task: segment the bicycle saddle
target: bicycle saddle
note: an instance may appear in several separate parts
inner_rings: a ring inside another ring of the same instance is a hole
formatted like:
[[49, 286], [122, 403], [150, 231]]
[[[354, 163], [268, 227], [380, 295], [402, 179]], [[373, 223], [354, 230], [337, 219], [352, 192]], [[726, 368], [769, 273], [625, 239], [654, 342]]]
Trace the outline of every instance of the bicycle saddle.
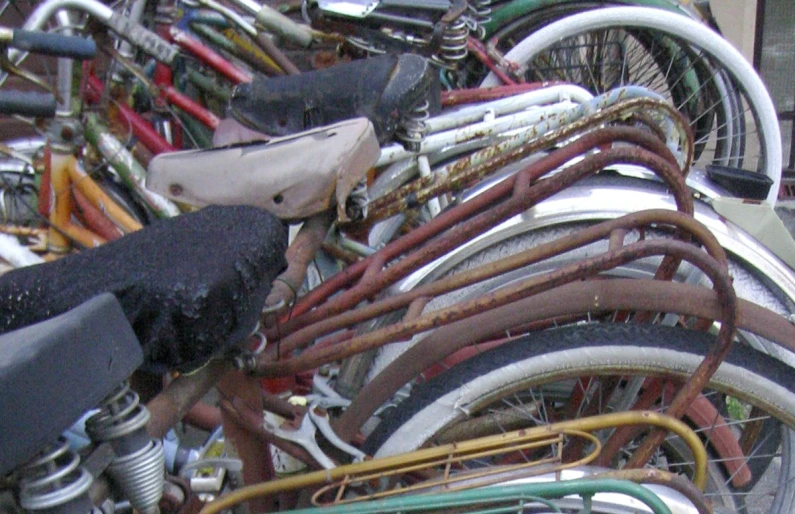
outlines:
[[365, 117], [372, 121], [380, 144], [390, 140], [399, 124], [401, 114], [407, 113], [427, 98], [432, 79], [432, 69], [425, 58], [413, 54], [397, 55], [389, 54], [345, 63], [328, 68], [292, 76], [272, 77], [257, 76], [251, 83], [241, 84], [236, 87], [230, 103], [230, 113], [237, 120], [253, 129], [271, 136], [283, 136], [357, 117]]
[[0, 332], [7, 332], [64, 313], [97, 294], [109, 291], [117, 297], [142, 347], [147, 369], [160, 372], [167, 369], [192, 370], [223, 350], [244, 341], [256, 326], [273, 279], [287, 266], [284, 256], [287, 242], [286, 228], [277, 218], [260, 209], [242, 206], [232, 207], [213, 206], [174, 218], [162, 220], [108, 244], [47, 263], [14, 270], [0, 277]]
[[356, 188], [379, 158], [380, 150], [371, 124], [366, 118], [358, 118], [294, 135], [263, 142], [213, 149], [193, 150], [160, 154], [150, 162], [147, 173], [146, 185], [148, 189], [177, 201], [197, 206], [214, 205], [249, 205], [263, 208], [283, 219], [304, 219], [316, 213], [327, 211], [336, 204], [339, 220], [344, 221], [361, 217], [361, 205], [364, 201]]
[[61, 315], [0, 336], [0, 437], [0, 477], [28, 461], [40, 449], [53, 441], [87, 411], [95, 407], [123, 381], [127, 379], [142, 363], [143, 357], [140, 346], [119, 303], [113, 295], [105, 293], [92, 298]]

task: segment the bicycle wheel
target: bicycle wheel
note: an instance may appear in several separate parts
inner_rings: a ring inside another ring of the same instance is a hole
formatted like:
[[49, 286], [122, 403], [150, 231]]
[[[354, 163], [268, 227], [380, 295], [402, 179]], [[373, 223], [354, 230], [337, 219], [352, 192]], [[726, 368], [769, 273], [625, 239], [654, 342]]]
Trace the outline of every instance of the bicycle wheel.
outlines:
[[[391, 455], [430, 445], [577, 417], [580, 412], [591, 414], [629, 409], [653, 383], [679, 383], [693, 371], [715, 338], [707, 334], [661, 325], [592, 324], [563, 327], [526, 336], [481, 354], [416, 387], [409, 398], [388, 414], [368, 440], [365, 449], [378, 456]], [[755, 351], [735, 348], [713, 377], [698, 402], [702, 412], [706, 404], [715, 413], [710, 424], [689, 419], [704, 440], [712, 457], [706, 494], [718, 507], [731, 512], [793, 512], [795, 491], [795, 471], [789, 454], [795, 418], [795, 378], [787, 366]], [[752, 476], [744, 485], [735, 484], [724, 454], [716, 450], [727, 433], [742, 447]], [[686, 475], [690, 468], [687, 452], [681, 451], [681, 441], [669, 437], [649, 464]], [[637, 441], [631, 439], [609, 462], [619, 468]], [[571, 398], [580, 398], [573, 410]]]
[[[731, 45], [705, 26], [686, 17], [656, 9], [636, 7], [612, 7], [574, 14], [560, 19], [533, 32], [509, 51], [505, 58], [520, 65], [527, 80], [564, 80], [580, 84], [596, 93], [621, 85], [637, 84], [655, 91], [671, 101], [689, 121], [696, 137], [696, 167], [701, 168], [711, 164], [726, 166], [764, 173], [774, 181], [766, 200], [774, 205], [781, 182], [781, 138], [774, 108], [764, 85], [749, 64]], [[483, 81], [482, 86], [494, 86], [500, 82], [492, 73]]]
[[[670, 206], [666, 203], [657, 203], [656, 193], [665, 194], [665, 190], [650, 181], [605, 175], [587, 180], [566, 192], [506, 223], [498, 229], [455, 250], [439, 261], [406, 280], [394, 293], [401, 293], [422, 285], [475, 268], [572, 234], [595, 222], [644, 208]], [[756, 270], [753, 263], [760, 264], [752, 255], [734, 252], [750, 248], [738, 248], [732, 241], [722, 240], [729, 255], [729, 269], [737, 296], [785, 316], [789, 315], [793, 298], [764, 275], [771, 270]], [[446, 308], [458, 302], [469, 300], [496, 290], [513, 281], [518, 281], [586, 259], [606, 250], [607, 242], [588, 246], [438, 297], [427, 304], [425, 312]], [[370, 361], [360, 364], [369, 368], [350, 373], [356, 376], [366, 375], [368, 381], [379, 374], [400, 355], [425, 337], [420, 335], [407, 342], [392, 343], [381, 348]], [[612, 270], [609, 276], [624, 278], [652, 278], [660, 261], [645, 258]], [[791, 365], [795, 364], [792, 356], [778, 346], [754, 335], [744, 333], [743, 338], [747, 344]], [[683, 264], [674, 279], [679, 282], [707, 284], [705, 276], [687, 264]], [[700, 203], [696, 204], [696, 218], [720, 235], [725, 229], [713, 222], [714, 213]], [[649, 238], [664, 236], [654, 231], [648, 231], [645, 236]], [[635, 241], [641, 235], [635, 233], [628, 235], [627, 241]], [[395, 320], [388, 318], [375, 323], [377, 327]], [[618, 198], [623, 199], [619, 209], [614, 204]]]

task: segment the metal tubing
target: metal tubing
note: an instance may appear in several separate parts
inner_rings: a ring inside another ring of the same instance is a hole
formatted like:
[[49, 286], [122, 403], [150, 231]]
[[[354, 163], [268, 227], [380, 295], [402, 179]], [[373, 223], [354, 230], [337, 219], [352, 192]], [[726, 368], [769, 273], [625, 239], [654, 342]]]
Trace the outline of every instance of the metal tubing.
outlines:
[[142, 224], [132, 217], [128, 212], [105, 193], [93, 179], [88, 174], [77, 160], [73, 159], [68, 168], [70, 180], [70, 186], [81, 191], [87, 199], [97, 206], [101, 206], [104, 215], [125, 233], [133, 232], [143, 228]]
[[[106, 24], [110, 19], [114, 13], [113, 9], [102, 3], [96, 0], [46, 0], [38, 5], [38, 7], [29, 15], [21, 28], [25, 30], [42, 30], [51, 17], [57, 12], [64, 9], [72, 9], [81, 11]], [[10, 60], [14, 62], [13, 54], [9, 53]]]
[[260, 4], [251, 0], [232, 0], [232, 2], [255, 17], [256, 21], [269, 31], [282, 37], [304, 48], [308, 47], [312, 41], [312, 33], [310, 29], [302, 25], [296, 23], [278, 11], [265, 4]]
[[[505, 485], [498, 485], [464, 491], [433, 492], [426, 494], [408, 494], [401, 492], [401, 496], [387, 499], [366, 501], [356, 499], [341, 502], [335, 505], [323, 506], [323, 514], [394, 514], [406, 512], [420, 513], [425, 512], [468, 512], [483, 513], [508, 512], [522, 512], [534, 503], [545, 503], [549, 507], [542, 512], [556, 512], [556, 507], [552, 499], [565, 497], [581, 496], [585, 506], [590, 497], [602, 493], [614, 493], [630, 497], [644, 504], [654, 514], [670, 514], [671, 511], [663, 500], [652, 491], [628, 480], [594, 479], [588, 477], [580, 479], [534, 482]], [[316, 514], [317, 508], [288, 511], [284, 514]]]
[[555, 86], [562, 85], [562, 83], [548, 81], [546, 82], [539, 82], [519, 84], [508, 86], [496, 86], [488, 88], [480, 88], [460, 89], [445, 91], [441, 91], [441, 103], [443, 107], [448, 107], [471, 103], [492, 101], [521, 95], [521, 94], [548, 88]]
[[392, 145], [382, 150], [376, 168], [412, 157], [420, 158], [445, 149], [453, 145], [476, 141], [482, 146], [503, 137], [505, 133], [538, 125], [553, 117], [563, 116], [577, 107], [569, 102], [560, 103], [513, 113], [495, 118], [482, 120], [442, 132], [428, 133], [421, 141], [417, 152], [407, 150], [401, 145]]
[[288, 75], [296, 75], [300, 74], [300, 71], [275, 44], [271, 41], [270, 37], [262, 33], [256, 35], [255, 40], [257, 43], [268, 56], [275, 61], [278, 66]]
[[212, 97], [225, 104], [231, 99], [231, 91], [230, 89], [219, 84], [216, 84], [213, 78], [205, 75], [198, 71], [189, 68], [186, 72], [188, 81], [190, 82], [204, 93]]
[[257, 33], [256, 29], [234, 10], [230, 9], [214, 0], [199, 0], [199, 3], [219, 13], [251, 37], [256, 37]]
[[[578, 317], [593, 313], [627, 310], [655, 312], [668, 312], [705, 319], [717, 319], [722, 307], [717, 293], [702, 286], [641, 279], [610, 279], [568, 284], [512, 304], [440, 328], [399, 356], [360, 391], [346, 411], [335, 421], [335, 429], [342, 438], [348, 440], [354, 436], [365, 421], [400, 388], [426, 370], [430, 363], [439, 362], [463, 348], [498, 337], [523, 324], [573, 315]], [[780, 315], [741, 299], [738, 303], [738, 328], [774, 341], [790, 351], [795, 351], [795, 327]], [[790, 423], [795, 427], [795, 416], [789, 414]]]
[[585, 479], [592, 479], [597, 480], [605, 478], [609, 478], [629, 481], [640, 484], [648, 484], [661, 485], [675, 490], [687, 498], [693, 505], [699, 514], [712, 514], [712, 508], [701, 491], [689, 480], [683, 476], [666, 471], [650, 468], [646, 469], [627, 469], [601, 473], [585, 477]]
[[168, 30], [172, 41], [182, 48], [191, 53], [231, 81], [236, 84], [251, 82], [253, 76], [236, 67], [230, 63], [219, 54], [185, 32], [173, 26]]
[[636, 411], [604, 415], [531, 428], [483, 438], [419, 450], [405, 455], [392, 456], [310, 473], [290, 478], [258, 484], [238, 489], [205, 506], [199, 514], [217, 514], [238, 504], [256, 498], [269, 496], [282, 492], [307, 488], [345, 479], [354, 481], [357, 475], [391, 471], [406, 465], [422, 462], [433, 461], [453, 455], [458, 455], [488, 447], [496, 447], [570, 430], [587, 432], [612, 426], [631, 425], [647, 425], [658, 426], [674, 432], [685, 440], [693, 452], [696, 470], [693, 482], [699, 487], [703, 487], [706, 481], [706, 452], [697, 435], [682, 422], [654, 412]]
[[[113, 107], [117, 112], [119, 121], [127, 125], [123, 128], [131, 130], [134, 135], [138, 138], [145, 147], [155, 154], [177, 151], [176, 149], [155, 131], [155, 129], [143, 118], [128, 106], [122, 102], [114, 102]], [[92, 102], [99, 102], [103, 91], [104, 86], [99, 78], [94, 75], [90, 75], [87, 80], [87, 98]]]
[[249, 37], [239, 33], [230, 28], [223, 31], [223, 35], [233, 44], [236, 55], [247, 63], [257, 71], [269, 75], [283, 75], [285, 73], [268, 54], [267, 54]]
[[[221, 414], [225, 453], [232, 458], [238, 458], [243, 462], [242, 476], [244, 484], [253, 484], [273, 480], [275, 475], [270, 448], [259, 440], [256, 432], [249, 430], [247, 423], [241, 423], [240, 414], [244, 413], [257, 422], [254, 426], [258, 428], [262, 426], [263, 414], [261, 387], [258, 381], [241, 373], [226, 373], [219, 381], [217, 389], [221, 399]], [[259, 498], [250, 500], [249, 506], [250, 512], [267, 512], [275, 510], [276, 505], [272, 499]]]
[[[254, 26], [250, 24], [234, 11], [222, 5], [214, 0], [200, 0], [201, 3], [214, 10], [220, 13], [240, 28], [243, 32], [256, 41], [257, 45], [287, 74], [291, 75], [301, 73], [298, 69], [274, 43], [270, 39], [266, 34], [258, 31]], [[266, 7], [262, 7], [262, 11], [265, 11]], [[311, 35], [309, 35], [309, 42], [311, 42]], [[286, 20], [291, 23], [285, 16]]]
[[[516, 80], [510, 76], [491, 59], [485, 47], [481, 42], [470, 36], [467, 40], [467, 50], [471, 53], [502, 81], [503, 84], [511, 86], [517, 84]], [[522, 83], [524, 80], [522, 77]]]
[[93, 205], [79, 189], [73, 189], [72, 193], [75, 203], [75, 213], [82, 223], [90, 230], [106, 241], [112, 241], [120, 238], [123, 234], [108, 217], [103, 214], [101, 210]]
[[610, 236], [617, 230], [629, 230], [645, 228], [651, 224], [668, 225], [690, 236], [719, 262], [727, 262], [724, 250], [707, 229], [692, 218], [674, 211], [648, 210], [604, 222], [571, 235], [521, 252], [484, 266], [435, 281], [402, 294], [396, 295], [320, 321], [293, 333], [281, 340], [282, 347], [286, 352], [302, 347], [318, 338], [344, 328], [350, 327], [406, 307], [416, 299], [425, 297], [432, 298], [541, 261]]
[[232, 3], [236, 5], [246, 11], [250, 15], [256, 15], [262, 7], [260, 4], [253, 0], [232, 0]]
[[[71, 242], [65, 231], [65, 227], [71, 225], [71, 216], [73, 208], [73, 199], [69, 185], [69, 176], [68, 167], [74, 157], [70, 155], [59, 151], [51, 152], [50, 158], [45, 160], [45, 166], [50, 169], [45, 169], [45, 176], [49, 175], [49, 190], [50, 206], [48, 216], [49, 220], [48, 241], [48, 248], [51, 252], [60, 253], [68, 252], [71, 247]], [[96, 240], [96, 244], [89, 240], [90, 246], [97, 246], [105, 241]], [[81, 244], [86, 245], [86, 241], [80, 240]]]
[[[731, 310], [732, 319], [724, 320], [719, 330], [716, 345], [711, 348], [703, 360], [674, 398], [665, 411], [666, 414], [679, 418], [683, 415], [689, 405], [706, 385], [709, 379], [718, 368], [730, 349], [734, 338], [736, 328], [734, 316], [736, 312], [736, 297], [732, 288], [730, 297], [726, 301], [724, 312]], [[633, 454], [631, 458], [627, 463], [628, 468], [642, 468], [665, 438], [666, 434], [661, 431], [655, 431], [645, 439]]]
[[[67, 117], [73, 115], [72, 109], [73, 89], [74, 63], [73, 59], [65, 58], [58, 58], [57, 63], [56, 88], [58, 101], [57, 110], [57, 115]], [[59, 10], [56, 15], [58, 27], [71, 27], [72, 21], [70, 13], [64, 10]], [[73, 35], [73, 31], [68, 28], [61, 33], [64, 35]]]
[[108, 162], [112, 168], [158, 218], [167, 218], [177, 216], [180, 212], [177, 206], [164, 197], [150, 191], [145, 188], [146, 171], [136, 160], [133, 156], [115, 137], [111, 135], [106, 127], [99, 121], [99, 117], [95, 113], [91, 113], [86, 116], [85, 126], [85, 134], [86, 138]]
[[[279, 438], [264, 428], [261, 408], [257, 411], [239, 398], [235, 398], [230, 401], [225, 398], [220, 401], [221, 411], [232, 418], [238, 425], [261, 443], [271, 444], [278, 447], [286, 453], [316, 469], [320, 468], [310, 453], [299, 445]], [[260, 465], [268, 465], [271, 461], [269, 456], [267, 461], [260, 462]]]
[[[594, 131], [541, 159], [470, 201], [450, 210], [381, 249], [372, 256], [347, 268], [307, 294], [294, 308], [293, 314], [301, 318], [289, 320], [282, 333], [287, 333], [350, 308], [402, 278], [407, 272], [427, 263], [503, 220], [526, 209], [569, 185], [564, 178], [582, 173], [588, 175], [616, 163], [633, 163], [651, 168], [669, 184], [681, 210], [691, 215], [693, 211], [692, 201], [679, 170], [669, 162], [647, 151], [636, 148], [614, 149], [591, 156], [561, 173], [534, 186], [534, 195], [523, 194], [492, 209], [475, 218], [470, 217], [510, 195], [519, 178], [529, 183], [591, 149], [619, 141], [639, 143], [654, 150], [659, 150], [659, 140], [637, 129], [612, 127]], [[370, 275], [379, 274], [369, 283], [364, 283], [341, 294], [332, 302], [328, 302], [308, 313], [310, 308], [325, 300], [333, 293], [359, 279], [369, 270]], [[381, 271], [385, 264], [403, 253], [424, 243], [446, 231], [433, 243], [420, 248], [387, 270]], [[469, 221], [454, 231], [448, 230], [465, 219]]]
[[219, 408], [199, 401], [185, 414], [183, 419], [186, 423], [205, 431], [211, 433], [221, 425], [221, 414]]
[[670, 414], [678, 418], [683, 413], [684, 401], [680, 397], [686, 394], [687, 401], [692, 401], [719, 364], [714, 362], [718, 357], [722, 360], [734, 334], [736, 300], [726, 266], [687, 243], [676, 241], [647, 240], [638, 242], [550, 272], [515, 283], [472, 300], [423, 315], [411, 321], [385, 327], [357, 337], [340, 346], [308, 349], [298, 356], [278, 361], [269, 362], [263, 358], [257, 360], [256, 372], [262, 376], [275, 377], [313, 369], [321, 365], [413, 336], [528, 297], [574, 281], [583, 279], [624, 264], [649, 256], [671, 256], [686, 260], [700, 269], [711, 279], [722, 301], [721, 326], [716, 347], [720, 350], [716, 357], [706, 359], [688, 383], [696, 382], [699, 387], [694, 391], [695, 386], [685, 386], [669, 407]]
[[161, 89], [166, 100], [200, 122], [206, 127], [212, 130], [217, 129], [221, 120], [211, 112], [189, 97], [179, 92], [171, 85]]
[[[683, 174], [687, 175], [693, 156], [693, 136], [688, 124], [684, 122], [682, 116], [667, 103], [647, 98], [636, 98], [605, 108], [590, 116], [582, 117], [550, 132], [536, 125], [521, 133], [473, 153], [439, 169], [430, 177], [417, 179], [405, 186], [397, 189], [370, 202], [368, 220], [373, 221], [393, 216], [413, 206], [422, 204], [430, 198], [459, 189], [492, 173], [497, 169], [533, 153], [551, 146], [608, 121], [625, 118], [637, 111], [660, 110], [676, 121], [685, 140], [679, 142], [686, 153], [680, 164]], [[650, 150], [674, 160], [670, 151], [658, 141]]]
[[[426, 120], [429, 132], [433, 133], [481, 120], [489, 110], [499, 115], [517, 112], [535, 106], [558, 103], [567, 100], [580, 104], [593, 100], [593, 95], [583, 88], [574, 85], [564, 84], [539, 87], [544, 84], [525, 84], [513, 86], [504, 86], [486, 89], [464, 90], [457, 90], [446, 92], [447, 96], [469, 102], [488, 100], [492, 94], [500, 97], [488, 102], [462, 108], [451, 113], [444, 113]], [[529, 87], [529, 91], [520, 91]]]
[[[205, 40], [209, 41], [210, 45], [218, 49], [235, 54], [237, 50], [236, 44], [229, 39], [228, 35], [219, 33], [214, 29], [202, 23], [198, 23], [194, 21], [190, 25], [191, 30]], [[229, 32], [237, 34], [232, 28]]]
[[226, 361], [220, 360], [213, 360], [197, 371], [188, 375], [182, 375], [172, 382], [159, 394], [147, 403], [147, 408], [152, 415], [146, 430], [152, 438], [161, 439], [176, 423], [180, 421], [193, 406], [212, 389], [221, 377], [233, 369], [232, 365]]
[[324, 212], [309, 218], [300, 229], [294, 240], [289, 246], [285, 255], [288, 265], [287, 269], [273, 281], [272, 289], [265, 302], [265, 308], [283, 305], [279, 312], [284, 312], [292, 306], [296, 299], [296, 293], [303, 285], [307, 269], [323, 242], [334, 217], [331, 212]]

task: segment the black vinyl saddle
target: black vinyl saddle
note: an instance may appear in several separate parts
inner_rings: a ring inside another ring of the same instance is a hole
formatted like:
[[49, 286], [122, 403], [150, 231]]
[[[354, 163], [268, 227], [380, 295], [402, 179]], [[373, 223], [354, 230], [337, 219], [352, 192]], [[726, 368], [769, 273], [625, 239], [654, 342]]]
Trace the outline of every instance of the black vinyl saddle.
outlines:
[[112, 294], [106, 293], [90, 299], [61, 315], [21, 329], [0, 335], [0, 443], [0, 477], [31, 459], [45, 445], [54, 442], [60, 433], [70, 426], [83, 414], [96, 406], [122, 382], [128, 378], [143, 361], [143, 355], [139, 344], [118, 301]]
[[243, 341], [256, 326], [273, 280], [286, 266], [284, 254], [287, 243], [286, 229], [282, 222], [262, 209], [243, 206], [211, 206], [197, 212], [158, 222], [111, 243], [48, 263], [14, 270], [0, 277], [0, 333], [14, 330], [64, 313], [99, 294], [109, 292], [117, 298], [142, 347], [146, 369], [159, 372], [167, 369], [192, 370], [205, 363], [210, 357]]
[[252, 83], [237, 85], [230, 104], [230, 112], [235, 119], [253, 129], [271, 136], [284, 136], [354, 118], [365, 117], [372, 122], [380, 144], [390, 139], [398, 127], [401, 116], [425, 101], [431, 88], [433, 75], [431, 66], [425, 58], [413, 54], [397, 55], [388, 54], [350, 62], [324, 69], [291, 76], [273, 77], [256, 76]]

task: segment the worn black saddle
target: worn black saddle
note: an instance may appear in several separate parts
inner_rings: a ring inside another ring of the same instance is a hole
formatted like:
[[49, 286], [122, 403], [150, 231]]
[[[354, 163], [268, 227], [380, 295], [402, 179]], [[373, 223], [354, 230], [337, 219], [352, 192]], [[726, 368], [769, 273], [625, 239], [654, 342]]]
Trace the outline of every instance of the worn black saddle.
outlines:
[[118, 300], [143, 349], [144, 369], [160, 372], [169, 369], [190, 371], [204, 364], [210, 357], [243, 341], [255, 327], [274, 279], [286, 265], [284, 254], [287, 243], [286, 229], [282, 222], [262, 209], [244, 206], [211, 206], [197, 212], [158, 222], [111, 243], [48, 263], [15, 270], [0, 277], [0, 333], [12, 331], [59, 315], [102, 293], [112, 293]]
[[380, 144], [390, 139], [398, 127], [401, 116], [426, 100], [433, 82], [432, 68], [425, 58], [413, 54], [397, 55], [387, 54], [371, 58], [349, 62], [324, 69], [291, 76], [273, 77], [257, 76], [253, 82], [236, 86], [230, 105], [230, 112], [235, 119], [253, 129], [271, 136], [284, 136], [354, 118], [365, 117], [372, 122]]

